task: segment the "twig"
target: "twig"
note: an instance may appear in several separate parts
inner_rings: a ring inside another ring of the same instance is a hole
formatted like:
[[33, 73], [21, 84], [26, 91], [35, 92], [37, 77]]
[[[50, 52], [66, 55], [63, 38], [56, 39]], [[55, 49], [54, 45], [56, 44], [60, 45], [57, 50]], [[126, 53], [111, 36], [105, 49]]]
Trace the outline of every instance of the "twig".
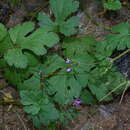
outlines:
[[126, 86], [121, 96], [121, 98], [119, 104], [120, 106], [121, 104], [126, 90], [127, 90], [128, 86], [128, 84], [126, 84]]
[[16, 100], [8, 102], [4, 101], [1, 100], [0, 103], [0, 105], [6, 105], [10, 104], [17, 105], [21, 105], [20, 101]]
[[112, 59], [112, 63], [113, 62], [120, 58], [126, 54], [130, 51], [130, 49], [128, 49], [116, 57]]
[[18, 112], [14, 111], [22, 124], [24, 128], [24, 130], [28, 130], [24, 122], [20, 116]]
[[124, 82], [120, 84], [115, 88], [107, 94], [102, 98], [98, 101], [100, 102], [110, 95], [119, 88], [125, 84], [129, 82], [127, 81]]

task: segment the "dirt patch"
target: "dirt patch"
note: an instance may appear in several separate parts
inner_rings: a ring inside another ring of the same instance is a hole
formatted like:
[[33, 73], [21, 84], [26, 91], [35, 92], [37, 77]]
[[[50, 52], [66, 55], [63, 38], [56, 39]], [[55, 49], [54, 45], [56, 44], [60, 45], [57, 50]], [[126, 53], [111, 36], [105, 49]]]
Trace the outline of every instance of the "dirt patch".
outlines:
[[71, 126], [70, 128], [66, 128], [66, 130], [130, 130], [130, 92], [126, 92], [128, 93], [125, 95], [121, 104], [119, 104], [120, 100], [119, 99], [111, 103], [99, 105], [100, 106], [93, 106], [89, 107], [87, 106], [83, 108], [82, 108], [80, 116], [78, 117], [76, 121], [71, 122]]

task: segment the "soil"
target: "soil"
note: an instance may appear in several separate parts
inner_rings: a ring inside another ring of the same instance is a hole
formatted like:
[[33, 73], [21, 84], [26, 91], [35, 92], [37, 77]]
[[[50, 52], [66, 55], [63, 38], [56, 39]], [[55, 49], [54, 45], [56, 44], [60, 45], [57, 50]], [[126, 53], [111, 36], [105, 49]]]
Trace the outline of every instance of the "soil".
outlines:
[[[125, 95], [120, 95], [114, 99], [114, 101], [103, 104], [94, 105], [86, 106], [80, 106], [79, 110], [80, 114], [76, 119], [71, 121], [68, 126], [56, 129], [59, 130], [130, 130], [130, 88], [123, 94]], [[128, 8], [124, 7], [120, 10], [115, 12], [107, 12], [104, 14], [100, 4], [97, 4], [95, 0], [81, 0], [81, 4], [82, 10], [77, 11], [77, 15], [81, 18], [80, 24], [79, 35], [83, 35], [90, 34], [94, 35], [97, 40], [103, 39], [105, 35], [109, 32], [109, 28], [114, 25], [120, 22], [126, 22], [130, 23], [130, 12]], [[26, 113], [24, 113], [23, 109], [19, 102], [19, 95], [15, 87], [11, 86], [6, 82], [1, 73], [0, 74], [0, 105], [0, 120], [0, 130], [37, 130], [33, 126], [31, 121], [28, 121]], [[27, 0], [23, 0], [23, 6], [18, 7], [13, 9], [9, 7], [6, 0], [5, 1], [1, 0], [0, 3], [0, 22], [4, 23], [8, 28], [13, 27], [17, 24], [29, 19], [33, 20], [34, 19], [33, 15], [30, 15], [35, 9], [44, 7], [46, 8], [47, 0], [31, 0], [28, 2]], [[130, 63], [130, 54], [128, 53], [116, 61], [114, 65], [117, 65], [117, 70], [124, 74], [130, 80], [130, 69], [129, 71]], [[2, 101], [7, 102], [2, 105]], [[48, 10], [44, 9], [42, 10]]]
[[[122, 102], [120, 104], [120, 98], [114, 100], [113, 102], [105, 104], [101, 104], [97, 106], [87, 106], [81, 109], [81, 114], [77, 120], [72, 123], [71, 122], [71, 127], [66, 129], [67, 130], [130, 130], [130, 96], [130, 92], [127, 92], [127, 93], [124, 97]], [[75, 125], [76, 124], [78, 125]]]

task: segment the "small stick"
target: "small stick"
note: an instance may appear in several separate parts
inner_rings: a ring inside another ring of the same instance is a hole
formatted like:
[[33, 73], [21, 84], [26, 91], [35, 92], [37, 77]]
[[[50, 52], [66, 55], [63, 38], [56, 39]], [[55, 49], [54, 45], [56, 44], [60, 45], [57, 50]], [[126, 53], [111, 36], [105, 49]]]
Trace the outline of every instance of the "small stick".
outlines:
[[110, 95], [119, 88], [125, 84], [126, 84], [126, 81], [120, 84], [115, 88], [107, 94], [102, 98], [98, 101], [100, 102]]
[[127, 90], [128, 86], [127, 84], [123, 92], [120, 100], [119, 105], [121, 105], [125, 92]]
[[130, 51], [130, 49], [128, 49], [116, 57], [112, 59], [112, 63], [113, 62], [120, 58], [126, 54]]
[[24, 130], [28, 130], [24, 122], [18, 113], [19, 112], [14, 111], [22, 124], [24, 128]]

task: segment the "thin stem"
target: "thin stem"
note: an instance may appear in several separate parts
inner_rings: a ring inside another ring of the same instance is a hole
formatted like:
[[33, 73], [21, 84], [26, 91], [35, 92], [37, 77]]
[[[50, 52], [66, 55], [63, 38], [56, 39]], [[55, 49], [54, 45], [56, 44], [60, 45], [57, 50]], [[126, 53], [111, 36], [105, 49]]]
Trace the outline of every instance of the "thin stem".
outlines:
[[126, 86], [121, 96], [121, 98], [119, 104], [120, 105], [121, 105], [123, 98], [128, 87], [128, 84], [126, 84]]
[[109, 96], [115, 91], [119, 88], [127, 83], [128, 85], [129, 81], [126, 81], [120, 84], [115, 88], [107, 94], [102, 98], [98, 101], [100, 102], [103, 101], [105, 98]]
[[120, 58], [126, 54], [130, 51], [130, 48], [128, 49], [116, 57], [112, 59], [112, 63], [113, 62]]
[[28, 130], [23, 120], [20, 116], [19, 113], [15, 111], [13, 111], [17, 113], [16, 114], [18, 118], [22, 124], [24, 128], [24, 130]]

